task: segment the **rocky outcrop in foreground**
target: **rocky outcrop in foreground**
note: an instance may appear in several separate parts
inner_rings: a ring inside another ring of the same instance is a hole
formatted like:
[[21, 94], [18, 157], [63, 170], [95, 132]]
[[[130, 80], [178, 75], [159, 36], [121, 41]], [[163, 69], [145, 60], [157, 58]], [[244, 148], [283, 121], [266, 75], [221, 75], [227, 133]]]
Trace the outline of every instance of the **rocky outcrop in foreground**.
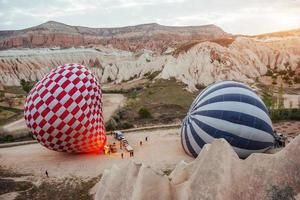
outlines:
[[275, 154], [253, 154], [245, 160], [239, 159], [237, 155], [228, 143], [224, 139], [217, 140], [211, 144], [205, 145], [198, 157], [192, 162], [187, 164], [183, 161], [177, 165], [171, 174], [167, 176], [155, 171], [150, 167], [132, 162], [125, 167], [121, 169], [115, 166], [111, 169], [104, 172], [102, 179], [98, 184], [98, 188], [94, 199], [101, 200], [108, 199], [112, 200], [119, 199], [144, 200], [151, 199], [160, 200], [173, 199], [177, 200], [190, 199], [224, 200], [225, 199], [271, 199], [276, 196], [283, 195], [286, 200], [300, 193], [300, 160], [299, 156], [300, 148], [300, 136], [297, 136], [286, 148]]

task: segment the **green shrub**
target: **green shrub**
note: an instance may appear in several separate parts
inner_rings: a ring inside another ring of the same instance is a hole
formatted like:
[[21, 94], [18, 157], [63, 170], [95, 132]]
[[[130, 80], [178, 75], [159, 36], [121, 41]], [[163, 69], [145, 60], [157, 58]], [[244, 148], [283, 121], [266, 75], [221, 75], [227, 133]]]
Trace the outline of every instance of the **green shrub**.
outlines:
[[296, 108], [292, 109], [275, 109], [270, 111], [270, 115], [271, 119], [275, 121], [282, 120], [296, 120], [296, 121], [300, 120], [300, 109], [295, 109]]
[[106, 131], [115, 130], [116, 130], [117, 126], [117, 121], [116, 123], [115, 119], [111, 118], [113, 119], [111, 119], [106, 123], [105, 127]]
[[14, 142], [14, 137], [11, 135], [4, 135], [6, 136], [1, 136], [0, 139], [0, 143], [9, 142]]
[[149, 110], [148, 109], [143, 107], [144, 108], [140, 108], [138, 112], [138, 113], [141, 119], [142, 118], [151, 118], [151, 114]]
[[132, 123], [128, 122], [124, 122], [120, 124], [118, 128], [121, 129], [127, 129], [135, 127], [134, 126]]
[[23, 90], [27, 93], [31, 92], [30, 91], [37, 82], [38, 81], [27, 81], [23, 79], [21, 79], [20, 84], [21, 85]]
[[136, 90], [132, 90], [134, 91], [130, 91], [127, 96], [129, 98], [135, 99], [137, 97], [138, 93]]

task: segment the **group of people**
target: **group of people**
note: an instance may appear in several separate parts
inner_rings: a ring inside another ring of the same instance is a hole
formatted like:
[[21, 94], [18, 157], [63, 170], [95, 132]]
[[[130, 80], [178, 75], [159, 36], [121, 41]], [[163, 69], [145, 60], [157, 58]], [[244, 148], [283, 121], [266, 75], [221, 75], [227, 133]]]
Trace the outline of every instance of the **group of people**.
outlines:
[[[129, 151], [130, 158], [131, 157], [135, 156], [134, 155], [134, 151], [132, 150], [133, 151]], [[122, 151], [121, 156], [122, 160], [124, 158], [124, 154]], [[145, 139], [146, 143], [148, 141], [148, 137], [146, 135]], [[140, 146], [142, 146], [143, 142], [141, 140], [140, 142]], [[122, 149], [122, 145], [120, 142], [120, 149]]]

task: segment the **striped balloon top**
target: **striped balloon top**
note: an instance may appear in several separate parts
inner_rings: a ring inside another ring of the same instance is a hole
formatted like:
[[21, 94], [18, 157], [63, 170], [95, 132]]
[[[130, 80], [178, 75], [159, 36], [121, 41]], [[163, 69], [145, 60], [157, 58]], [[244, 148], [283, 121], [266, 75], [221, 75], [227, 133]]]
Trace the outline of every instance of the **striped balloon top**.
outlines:
[[211, 143], [214, 138], [223, 138], [227, 140], [241, 157], [245, 157], [254, 152], [262, 152], [274, 145], [274, 139], [272, 123], [270, 119], [268, 111], [262, 100], [258, 96], [251, 88], [242, 83], [231, 81], [222, 81], [208, 87], [199, 94], [192, 104], [188, 113], [183, 122], [182, 133], [182, 144], [185, 151], [189, 154], [195, 157], [198, 155], [202, 147], [207, 143]]

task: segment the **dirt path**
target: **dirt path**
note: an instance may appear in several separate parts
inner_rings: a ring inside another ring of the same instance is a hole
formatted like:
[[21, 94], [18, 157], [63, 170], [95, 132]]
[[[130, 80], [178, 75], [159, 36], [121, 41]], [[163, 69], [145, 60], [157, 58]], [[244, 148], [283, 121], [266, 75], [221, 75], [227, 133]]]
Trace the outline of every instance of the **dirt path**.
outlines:
[[[107, 121], [108, 121], [110, 117], [115, 111], [117, 109], [121, 106], [122, 106], [125, 98], [122, 94], [103, 94], [103, 103], [104, 107], [103, 108], [104, 120]], [[24, 118], [21, 119], [4, 126], [3, 125], [3, 129], [6, 133], [7, 132], [12, 135], [21, 135], [27, 132], [27, 126], [26, 126]]]
[[[181, 146], [180, 137], [180, 129], [176, 128], [177, 129], [157, 130], [153, 131], [142, 131], [131, 133], [126, 133], [125, 136], [129, 143], [134, 149], [134, 158], [130, 158], [128, 153], [124, 151], [124, 159], [121, 159], [121, 154], [122, 150], [119, 149], [119, 143], [112, 138], [112, 136], [108, 136], [108, 140], [110, 143], [115, 142], [117, 143], [118, 153], [109, 155], [89, 154], [73, 154], [61, 153], [49, 150], [43, 147], [39, 144], [35, 144], [5, 148], [0, 149], [0, 162], [3, 167], [12, 169], [17, 172], [28, 173], [32, 173], [37, 176], [44, 176], [45, 170], [48, 170], [50, 176], [61, 177], [75, 176], [88, 177], [93, 177], [99, 175], [106, 169], [111, 168], [113, 164], [120, 166], [127, 164], [131, 160], [133, 159], [137, 162], [142, 162], [147, 165], [149, 165], [156, 169], [169, 169], [174, 167], [179, 161], [184, 160], [189, 161], [193, 159], [186, 155]], [[145, 137], [148, 136], [148, 142], [145, 142]], [[143, 145], [140, 147], [140, 141], [143, 141]]]

